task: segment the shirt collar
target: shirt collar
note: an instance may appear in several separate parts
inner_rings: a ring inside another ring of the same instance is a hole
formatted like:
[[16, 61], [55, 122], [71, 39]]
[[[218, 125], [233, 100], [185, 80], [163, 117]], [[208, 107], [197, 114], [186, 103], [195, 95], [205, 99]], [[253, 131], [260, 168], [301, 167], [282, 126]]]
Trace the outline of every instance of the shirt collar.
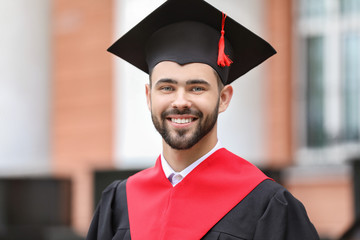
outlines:
[[163, 152], [161, 155], [161, 162], [163, 170], [167, 179], [170, 175], [174, 173], [175, 174], [180, 174], [184, 179], [186, 175], [187, 175], [194, 169], [202, 162], [212, 154], [219, 149], [222, 148], [220, 141], [218, 141], [214, 148], [197, 160], [180, 172], [175, 172], [171, 167], [166, 160], [163, 155]]

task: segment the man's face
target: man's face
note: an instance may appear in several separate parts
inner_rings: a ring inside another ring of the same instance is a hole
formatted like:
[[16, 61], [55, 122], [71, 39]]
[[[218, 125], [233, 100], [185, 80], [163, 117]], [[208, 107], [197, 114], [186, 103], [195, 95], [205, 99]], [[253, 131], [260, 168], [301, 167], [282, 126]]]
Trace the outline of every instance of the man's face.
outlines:
[[187, 64], [182, 66], [174, 62], [166, 61], [158, 64], [153, 70], [151, 77], [151, 86], [147, 86], [146, 90], [148, 105], [151, 112], [153, 122], [155, 127], [168, 145], [174, 149], [180, 150], [189, 149], [197, 143], [211, 131], [216, 131], [215, 125], [219, 111], [219, 98], [220, 94], [217, 77], [214, 71], [210, 66], [200, 63], [195, 63]]

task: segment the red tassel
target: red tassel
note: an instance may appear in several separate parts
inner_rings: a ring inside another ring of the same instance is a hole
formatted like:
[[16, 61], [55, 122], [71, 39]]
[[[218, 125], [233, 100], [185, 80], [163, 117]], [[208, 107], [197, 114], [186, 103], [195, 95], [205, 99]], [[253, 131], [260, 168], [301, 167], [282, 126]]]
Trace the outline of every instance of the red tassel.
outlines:
[[225, 46], [224, 33], [225, 35], [224, 26], [225, 24], [226, 14], [222, 13], [222, 26], [221, 35], [218, 46], [219, 47], [217, 64], [222, 67], [229, 66], [234, 62], [229, 58], [229, 56], [225, 54]]

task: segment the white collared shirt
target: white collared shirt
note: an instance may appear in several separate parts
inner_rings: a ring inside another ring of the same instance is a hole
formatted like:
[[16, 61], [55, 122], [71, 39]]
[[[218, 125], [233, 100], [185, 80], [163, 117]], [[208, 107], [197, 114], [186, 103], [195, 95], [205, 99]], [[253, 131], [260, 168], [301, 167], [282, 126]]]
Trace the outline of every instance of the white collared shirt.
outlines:
[[218, 141], [214, 148], [211, 150], [206, 154], [197, 160], [180, 172], [175, 172], [168, 163], [164, 157], [162, 153], [161, 156], [161, 161], [162, 167], [166, 177], [172, 184], [174, 186], [184, 179], [190, 172], [194, 169], [202, 162], [209, 157], [209, 156], [222, 147], [220, 141]]

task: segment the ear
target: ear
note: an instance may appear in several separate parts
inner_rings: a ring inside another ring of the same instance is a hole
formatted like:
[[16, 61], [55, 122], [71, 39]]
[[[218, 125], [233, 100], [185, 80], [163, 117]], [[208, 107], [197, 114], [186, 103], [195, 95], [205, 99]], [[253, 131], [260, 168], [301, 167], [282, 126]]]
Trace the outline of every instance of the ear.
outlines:
[[146, 97], [148, 108], [151, 112], [151, 88], [149, 84], [145, 84]]
[[229, 105], [232, 98], [233, 93], [233, 89], [231, 85], [227, 85], [226, 84], [220, 93], [219, 112], [220, 113], [225, 111]]

